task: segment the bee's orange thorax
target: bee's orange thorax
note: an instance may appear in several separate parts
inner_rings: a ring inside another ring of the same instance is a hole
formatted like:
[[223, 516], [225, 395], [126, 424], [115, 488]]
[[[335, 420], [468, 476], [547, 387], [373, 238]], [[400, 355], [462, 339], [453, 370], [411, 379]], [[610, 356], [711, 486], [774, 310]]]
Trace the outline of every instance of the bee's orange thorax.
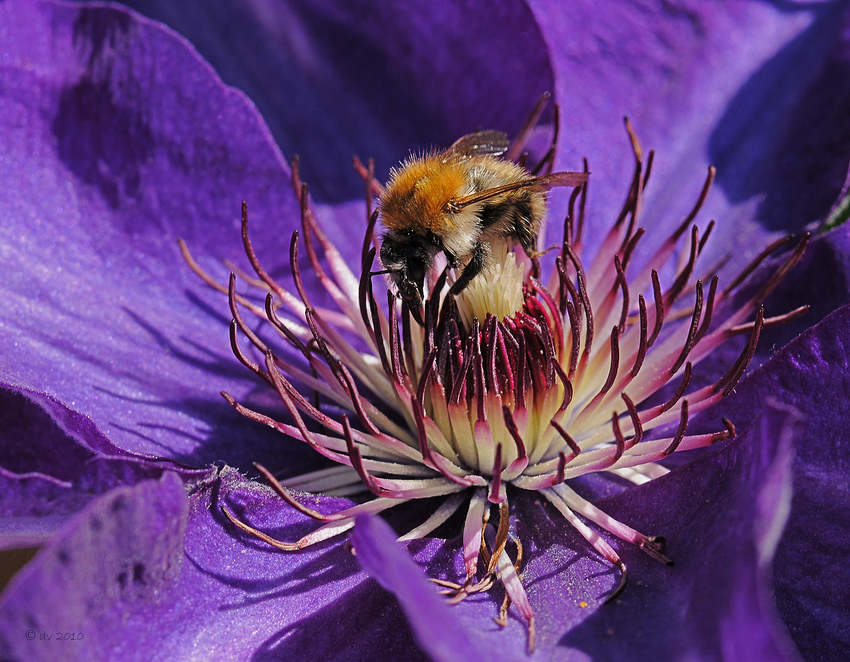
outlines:
[[456, 160], [446, 158], [442, 155], [427, 155], [412, 158], [392, 173], [383, 198], [381, 207], [383, 224], [389, 229], [398, 231], [423, 229], [434, 232], [445, 230], [445, 224], [452, 221], [447, 214], [449, 202], [465, 194], [468, 187], [464, 169]]

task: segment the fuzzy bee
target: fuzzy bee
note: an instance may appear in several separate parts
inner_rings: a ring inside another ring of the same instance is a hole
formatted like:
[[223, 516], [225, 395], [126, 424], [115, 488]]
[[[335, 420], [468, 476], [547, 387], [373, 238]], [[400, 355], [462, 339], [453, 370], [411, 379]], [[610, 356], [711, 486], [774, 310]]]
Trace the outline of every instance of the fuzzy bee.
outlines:
[[462, 137], [446, 150], [410, 158], [391, 172], [390, 180], [380, 198], [381, 219], [385, 229], [380, 254], [382, 263], [394, 282], [402, 298], [416, 318], [423, 301], [424, 280], [438, 253], [444, 252], [449, 267], [462, 270], [449, 291], [456, 296], [487, 266], [490, 254], [490, 242], [497, 238], [514, 239], [529, 257], [537, 257], [537, 239], [546, 211], [546, 191], [557, 186], [581, 186], [587, 179], [587, 173], [560, 172], [540, 177], [532, 176], [523, 166], [499, 157], [507, 151], [509, 144], [506, 134], [495, 131], [482, 131]]

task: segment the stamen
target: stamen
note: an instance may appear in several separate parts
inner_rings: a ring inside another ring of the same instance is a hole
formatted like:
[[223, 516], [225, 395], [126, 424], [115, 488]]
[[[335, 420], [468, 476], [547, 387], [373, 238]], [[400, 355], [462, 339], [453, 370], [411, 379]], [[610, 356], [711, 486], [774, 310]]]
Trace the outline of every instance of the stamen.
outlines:
[[810, 234], [806, 233], [801, 239], [789, 258], [786, 261], [771, 277], [765, 285], [754, 298], [757, 301], [764, 301], [778, 285], [792, 268], [798, 264], [804, 253], [810, 238]]
[[679, 356], [676, 360], [671, 369], [671, 373], [675, 374], [688, 357], [696, 342], [703, 302], [703, 293], [702, 284], [699, 279], [696, 283], [696, 300], [691, 323], [686, 341]]
[[[564, 221], [564, 232], [563, 230], [564, 239], [563, 244], [573, 244], [577, 243], [577, 237], [574, 237], [574, 230], [573, 226], [575, 217], [575, 203], [578, 196], [581, 192], [582, 187], [575, 187], [571, 193], [568, 205], [568, 211]], [[562, 252], [561, 257], [563, 258], [565, 254], [562, 247]]]
[[578, 258], [573, 251], [571, 247], [567, 247], [567, 253], [573, 263], [576, 270], [576, 276], [578, 287], [578, 293], [579, 299], [584, 310], [587, 323], [584, 354], [586, 360], [588, 359], [591, 351], [594, 331], [594, 320], [589, 298], [586, 288], [584, 273]]
[[623, 250], [622, 269], [625, 271], [638, 242], [645, 233], [645, 228], [638, 228]]
[[241, 232], [243, 244], [246, 254], [252, 267], [260, 278], [271, 290], [276, 295], [282, 300], [286, 300], [291, 297], [280, 286], [268, 273], [262, 266], [253, 248], [248, 229], [248, 214], [247, 203], [243, 200], [241, 208]]
[[241, 315], [236, 304], [235, 291], [235, 274], [230, 274], [228, 289], [228, 298], [233, 319], [239, 327], [239, 328], [260, 351], [267, 353], [268, 349], [262, 341], [247, 325]]
[[715, 220], [711, 220], [708, 225], [705, 232], [701, 238], [698, 246], [697, 253], [701, 254], [716, 224]]
[[624, 332], [629, 310], [629, 289], [624, 270], [623, 264], [621, 264], [619, 256], [615, 256], [614, 261], [617, 274], [617, 282], [621, 288], [623, 300], [620, 319], [618, 324], [618, 328], [620, 335]]
[[372, 341], [375, 342], [375, 330], [369, 315], [367, 299], [370, 292], [369, 287], [369, 281], [371, 278], [371, 270], [376, 254], [376, 249], [372, 248], [366, 251], [361, 264], [362, 267], [358, 292], [358, 299], [360, 312], [362, 321], [372, 337]]
[[709, 292], [706, 305], [705, 315], [701, 326], [694, 339], [694, 345], [698, 343], [704, 336], [708, 330], [711, 322], [715, 298], [719, 277], [715, 275], [711, 280]]
[[655, 321], [653, 331], [647, 342], [647, 348], [652, 347], [660, 333], [664, 319], [665, 311], [664, 296], [663, 298], [659, 277], [657, 271], [653, 268], [651, 275], [653, 290], [653, 294], [655, 305]]
[[630, 397], [624, 392], [620, 395], [625, 403], [633, 425], [634, 433], [629, 447], [633, 447], [641, 441], [643, 434], [643, 429], [638, 411]]
[[645, 188], [649, 180], [651, 172], [655, 154], [654, 150], [650, 150], [647, 158], [643, 184]]
[[[563, 439], [571, 451], [571, 455], [568, 460], [571, 461], [578, 457], [581, 452], [581, 448], [559, 423], [553, 420], [549, 423], [559, 434]], [[561, 463], [559, 460], [559, 476], [561, 473], [560, 469]], [[561, 480], [557, 481], [558, 483], [563, 482], [563, 477]]]
[[703, 187], [693, 208], [674, 232], [670, 240], [674, 243], [680, 238], [687, 228], [695, 218], [704, 204], [715, 178], [716, 170], [714, 166], [709, 165], [706, 178], [704, 182]]
[[254, 466], [263, 476], [276, 493], [295, 509], [304, 514], [319, 521], [326, 522], [335, 521], [341, 519], [340, 514], [325, 515], [298, 502], [282, 484], [262, 465], [255, 462]]
[[490, 493], [488, 499], [491, 503], [500, 504], [505, 502], [505, 491], [501, 481], [502, 449], [502, 445], [497, 443], [492, 471], [491, 486]]
[[[578, 221], [575, 241], [571, 244], [577, 248], [581, 246], [581, 242], [585, 218], [587, 195], [590, 180], [589, 177], [580, 188], [581, 192], [579, 200], [579, 208]], [[583, 158], [583, 172], [589, 174], [589, 167], [587, 158]]]
[[692, 365], [690, 361], [685, 365], [685, 370], [681, 381], [675, 392], [665, 404], [661, 406], [660, 410], [662, 413], [672, 408], [680, 399], [689, 385], [692, 374]]
[[622, 456], [625, 450], [625, 439], [619, 425], [619, 414], [615, 411], [612, 416], [612, 427], [616, 445], [616, 449], [614, 454], [611, 458], [610, 463], [612, 465], [616, 463]]
[[698, 233], [698, 229], [695, 225], [692, 229], [689, 258], [671, 287], [668, 291], [665, 298], [665, 305], [670, 306], [679, 297], [693, 272], [697, 256], [697, 247], [699, 242]]
[[507, 554], [500, 555], [497, 571], [505, 587], [506, 592], [512, 603], [517, 605], [521, 615], [525, 618], [528, 623], [527, 653], [530, 655], [534, 652], [536, 636], [535, 618], [527, 596], [514, 566], [507, 557]]
[[344, 435], [348, 452], [352, 467], [355, 469], [363, 482], [369, 490], [379, 497], [390, 496], [386, 490], [378, 485], [376, 480], [367, 472], [363, 464], [362, 456], [360, 451], [355, 444], [347, 417], [344, 413], [341, 417]]
[[525, 445], [520, 435], [512, 414], [510, 410], [507, 406], [503, 406], [502, 410], [504, 422], [507, 429], [517, 448], [517, 459], [507, 468], [507, 472], [518, 475], [523, 471], [528, 464], [528, 457]]
[[313, 241], [313, 235], [316, 225], [309, 203], [309, 197], [308, 188], [306, 183], [302, 183], [296, 194], [300, 201], [301, 223], [308, 259], [316, 275], [326, 286], [335, 287], [328, 278], [318, 258]]
[[571, 302], [567, 302], [567, 310], [570, 324], [572, 345], [571, 346], [569, 367], [568, 374], [568, 379], [572, 380], [575, 375], [578, 363], [580, 348], [580, 331], [578, 318], [578, 314], [575, 307]]
[[672, 442], [668, 448], [664, 451], [664, 455], [670, 455], [676, 450], [684, 437], [688, 421], [688, 400], [683, 400], [681, 408], [680, 422], [676, 433]]
[[305, 356], [309, 356], [309, 351], [303, 342], [278, 316], [274, 306], [274, 300], [271, 292], [266, 296], [265, 303], [265, 311], [267, 317], [274, 327], [280, 331], [284, 336], [295, 348], [300, 350]]
[[638, 299], [639, 304], [640, 332], [640, 339], [638, 351], [637, 351], [634, 364], [630, 374], [633, 378], [637, 376], [642, 366], [645, 359], [648, 346], [648, 342], [647, 335], [648, 331], [647, 310], [645, 301], [642, 293]]
[[237, 332], [238, 325], [235, 320], [231, 320], [229, 327], [229, 331], [231, 348], [234, 354], [239, 361], [256, 375], [265, 381], [270, 384], [271, 381], [267, 374], [259, 367], [259, 365], [246, 356], [242, 351], [238, 343]]
[[612, 328], [610, 344], [610, 361], [609, 372], [606, 381], [599, 394], [606, 394], [612, 387], [618, 371], [619, 365], [619, 330], [616, 326]]
[[[366, 285], [367, 291], [366, 298], [370, 311], [373, 322], [372, 329], [375, 345], [378, 351], [378, 354], [385, 373], [389, 373], [389, 360], [387, 356], [382, 327], [382, 323], [373, 291], [372, 279], [368, 278]], [[370, 250], [370, 256], [374, 255]]]
[[[663, 538], [647, 536], [614, 519], [566, 487], [568, 480], [602, 470], [641, 483], [667, 473], [662, 461], [673, 452], [702, 448], [735, 436], [734, 424], [723, 418], [723, 430], [687, 435], [689, 417], [715, 404], [733, 390], [753, 358], [761, 329], [798, 318], [807, 306], [766, 319], [760, 303], [800, 260], [809, 238], [805, 236], [751, 297], [730, 296], [760, 264], [791, 241], [790, 236], [769, 246], [719, 293], [718, 265], [699, 272], [711, 278], [706, 298], [702, 279], [691, 280], [716, 223], [710, 222], [702, 235], [693, 221], [706, 199], [716, 172], [711, 167], [693, 209], [632, 278], [627, 275], [646, 228], [639, 227], [654, 152], [645, 155], [631, 124], [625, 120], [634, 156], [634, 172], [620, 213], [586, 270], [582, 263], [581, 239], [586, 216], [588, 162], [583, 160], [584, 173], [551, 173], [558, 132], [556, 107], [555, 139], [536, 169], [548, 173], [526, 189], [536, 194], [552, 184], [580, 183], [570, 195], [562, 245], [549, 279], [541, 280], [539, 255], [530, 254], [530, 274], [505, 245], [492, 244], [486, 268], [455, 295], [453, 291], [468, 256], [450, 257], [444, 270], [425, 273], [426, 299], [414, 310], [392, 290], [377, 293], [374, 267], [380, 240], [374, 231], [381, 211], [372, 207], [386, 189], [374, 178], [374, 162], [353, 161], [364, 182], [366, 221], [361, 250], [361, 275], [355, 276], [319, 225], [296, 161], [292, 163], [292, 184], [299, 200], [301, 228], [292, 235], [289, 253], [294, 292], [288, 291], [264, 270], [249, 239], [247, 207], [242, 204], [242, 241], [256, 278], [233, 267], [226, 288], [197, 266], [184, 243], [179, 246], [191, 269], [228, 298], [231, 313], [230, 342], [235, 357], [276, 392], [293, 422], [284, 424], [222, 395], [242, 416], [302, 441], [339, 466], [279, 482], [260, 464], [256, 469], [287, 504], [322, 525], [295, 543], [281, 542], [238, 519], [222, 505], [221, 513], [242, 531], [285, 551], [300, 549], [348, 530], [359, 513], [377, 513], [413, 499], [443, 497], [433, 512], [399, 539], [410, 540], [428, 536], [467, 502], [463, 532], [464, 581], [434, 580], [453, 603], [502, 583], [506, 593], [496, 620], [503, 626], [512, 607], [528, 622], [529, 652], [535, 645], [535, 617], [520, 578], [523, 544], [511, 534], [507, 487], [541, 493], [620, 575], [605, 601], [613, 601], [626, 585], [628, 573], [618, 554], [587, 521], [667, 564]], [[750, 334], [736, 361], [716, 383], [691, 389], [694, 365], [740, 332]], [[292, 488], [347, 496], [369, 489], [377, 498], [328, 515], [306, 505], [292, 494]], [[302, 232], [310, 268], [337, 308], [313, 307], [298, 258]], [[276, 353], [243, 316], [247, 309], [282, 335], [286, 352]], [[542, 112], [545, 95], [505, 155], [522, 160], [524, 142]], [[689, 228], [689, 248], [680, 254], [664, 291], [658, 271], [672, 258]], [[264, 308], [236, 293], [236, 275], [264, 296]], [[462, 207], [514, 189], [489, 189], [463, 198]], [[661, 392], [681, 372], [681, 380], [666, 403], [650, 406]], [[240, 345], [240, 330], [265, 358], [258, 363]], [[733, 309], [721, 320], [712, 322], [714, 308], [724, 302]], [[593, 343], [596, 328], [611, 330], [609, 343]], [[492, 505], [500, 506], [495, 536], [488, 523]], [[673, 439], [657, 433], [678, 423]], [[516, 541], [516, 561], [511, 561], [507, 540]], [[485, 135], [501, 149], [502, 133]], [[682, 299], [693, 289], [693, 308]], [[644, 299], [651, 286], [654, 304]]]
[[358, 157], [354, 155], [353, 160], [353, 165], [357, 173], [364, 181], [366, 185], [367, 209], [371, 204], [372, 196], [381, 196], [384, 191], [384, 186], [374, 178], [374, 160], [370, 158], [368, 161], [368, 168], [364, 166]]
[[753, 356], [764, 321], [763, 313], [764, 309], [761, 305], [758, 310], [756, 321], [754, 322], [752, 332], [748, 342], [739, 358], [729, 371], [715, 384], [713, 388], [714, 392], [722, 391], [724, 396], [729, 394], [737, 383]]
[[387, 303], [390, 316], [389, 322], [390, 344], [390, 353], [392, 370], [391, 373], [395, 382], [400, 385], [403, 379], [407, 374], [405, 367], [401, 360], [400, 340], [399, 336], [396, 306], [396, 295], [388, 290], [387, 295]]
[[[804, 305], [787, 313], [769, 318], [764, 319], [762, 329], [770, 328], [784, 324], [802, 317], [810, 309], [810, 305]], [[755, 322], [750, 322], [745, 324], [734, 326], [729, 329], [729, 334], [737, 334], [750, 331], [754, 328]]]
[[283, 551], [289, 552], [298, 550], [307, 545], [297, 543], [286, 543], [271, 537], [259, 530], [249, 526], [234, 516], [223, 506], [219, 506], [220, 510], [231, 523], [243, 531]]
[[[510, 161], [515, 161], [521, 153], [531, 132], [537, 124], [547, 105], [551, 95], [548, 91], [541, 94], [528, 117], [505, 153], [504, 158]], [[556, 120], [555, 124], [556, 130], [558, 125]]]
[[794, 240], [793, 235], [788, 235], [776, 240], [763, 249], [730, 283], [723, 291], [724, 294], [728, 294], [734, 290], [763, 262], [772, 254], [788, 244]]

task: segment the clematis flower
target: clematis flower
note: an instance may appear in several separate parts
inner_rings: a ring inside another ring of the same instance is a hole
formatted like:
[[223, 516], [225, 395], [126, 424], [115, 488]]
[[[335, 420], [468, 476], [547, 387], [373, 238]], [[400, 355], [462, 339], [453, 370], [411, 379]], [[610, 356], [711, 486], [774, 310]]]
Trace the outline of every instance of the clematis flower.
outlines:
[[[497, 622], [504, 627], [511, 602], [528, 623], [528, 650], [534, 651], [535, 617], [520, 578], [524, 544], [512, 534], [509, 487], [544, 497], [622, 576], [605, 602], [615, 599], [626, 586], [627, 570], [618, 553], [577, 515], [670, 565], [662, 539], [647, 536], [606, 514], [569, 486], [573, 480], [604, 471], [640, 484], [668, 473], [660, 462], [677, 451], [694, 450], [732, 438], [736, 431], [727, 418], [721, 432], [687, 435], [689, 417], [719, 402], [734, 389], [754, 354], [763, 328], [797, 319], [807, 306], [766, 321], [760, 303], [800, 261], [808, 241], [807, 235], [757, 292], [713, 326], [713, 313], [777, 245], [767, 248], [722, 292], [713, 273], [707, 295], [699, 278], [693, 283], [694, 303], [681, 304], [712, 226], [702, 234], [693, 222], [715, 176], [711, 168], [696, 206], [647, 263], [630, 278], [627, 269], [645, 230], [638, 226], [652, 155], [644, 163], [642, 148], [627, 121], [635, 158], [635, 174], [624, 206], [594, 259], [586, 269], [581, 259], [587, 173], [551, 173], [524, 182], [531, 187], [562, 179], [578, 185], [565, 224], [565, 235], [548, 288], [542, 284], [538, 255], [527, 265], [518, 263], [516, 242], [494, 239], [484, 269], [456, 295], [454, 291], [468, 266], [425, 272], [428, 297], [421, 314], [418, 301], [390, 291], [376, 296], [372, 282], [376, 248], [369, 249], [379, 211], [370, 214], [372, 189], [380, 192], [382, 215], [391, 214], [392, 188], [409, 173], [397, 170], [386, 190], [361, 166], [367, 193], [362, 272], [358, 279], [316, 222], [307, 191], [293, 162], [293, 184], [301, 203], [301, 224], [310, 265], [337, 308], [317, 308], [307, 294], [299, 258], [299, 233], [291, 235], [290, 257], [296, 295], [270, 276], [257, 259], [249, 234], [247, 205], [242, 206], [242, 238], [257, 279], [246, 276], [266, 293], [264, 309], [237, 294], [235, 273], [225, 289], [196, 265], [184, 242], [179, 242], [188, 262], [203, 280], [227, 294], [233, 319], [230, 328], [231, 347], [241, 362], [279, 395], [294, 424], [285, 424], [222, 395], [244, 416], [300, 440], [339, 465], [279, 482], [260, 465], [259, 469], [287, 504], [324, 524], [296, 542], [280, 541], [239, 520], [222, 505], [222, 512], [236, 527], [285, 552], [295, 552], [346, 532], [361, 517], [420, 500], [438, 500], [433, 513], [399, 540], [424, 539], [457, 513], [463, 514], [464, 581], [437, 580], [456, 603], [501, 581], [506, 594]], [[750, 335], [739, 358], [714, 384], [689, 390], [695, 365], [741, 331]], [[376, 498], [328, 516], [302, 505], [286, 487], [317, 493], [350, 495], [369, 490]], [[243, 319], [241, 305], [269, 323], [302, 359], [273, 350]], [[664, 292], [658, 272], [689, 227], [690, 248]], [[240, 347], [240, 330], [265, 359], [259, 365]], [[676, 377], [680, 379], [671, 397], [653, 405], [653, 398]], [[629, 292], [648, 288], [654, 293], [651, 310], [641, 293], [636, 306]], [[543, 97], [521, 135], [528, 135], [545, 102]], [[506, 158], [520, 154], [524, 144], [519, 140], [506, 147]], [[407, 278], [404, 252], [394, 247], [393, 256]], [[472, 134], [458, 144], [478, 143], [492, 134]], [[610, 328], [610, 338], [594, 344], [594, 333]], [[293, 384], [296, 380], [314, 393], [314, 402]], [[668, 436], [643, 437], [676, 424]], [[305, 416], [328, 431], [310, 431]], [[413, 244], [406, 247], [417, 260], [421, 247]], [[509, 540], [517, 547], [515, 559], [506, 551]], [[415, 159], [403, 168], [421, 168], [423, 162]], [[387, 310], [381, 310], [375, 298], [387, 299]], [[758, 307], [755, 321], [740, 324]], [[499, 517], [487, 531], [492, 509]], [[440, 208], [448, 203], [437, 201], [422, 201]], [[319, 245], [329, 268], [321, 267]], [[327, 412], [342, 410], [339, 421]]]
[[[257, 111], [243, 94], [225, 86], [182, 38], [156, 24], [113, 6], [9, 1], [0, 6], [1, 74], [3, 333], [2, 539], [5, 547], [43, 546], [0, 597], [0, 648], [12, 659], [197, 657], [350, 659], [397, 658], [525, 658], [526, 627], [511, 611], [504, 630], [491, 623], [501, 598], [481, 592], [450, 608], [436, 596], [408, 555], [431, 576], [464, 576], [456, 539], [427, 538], [400, 548], [377, 520], [360, 521], [352, 533], [357, 559], [333, 541], [285, 555], [234, 529], [219, 506], [278, 539], [297, 540], [315, 526], [267, 487], [215, 462], [247, 470], [257, 460], [282, 477], [320, 469], [307, 448], [239, 417], [217, 394], [222, 389], [251, 409], [274, 412], [275, 400], [231, 355], [227, 333], [230, 312], [185, 268], [175, 240], [182, 236], [203, 268], [226, 283], [224, 260], [240, 261], [238, 212], [243, 199], [249, 202], [252, 240], [260, 263], [278, 279], [288, 279], [287, 239], [300, 220], [300, 203], [289, 186], [290, 173]], [[845, 3], [782, 5], [738, 3], [669, 7], [663, 15], [623, 2], [603, 14], [587, 6], [501, 5], [498, 11], [443, 5], [433, 15], [401, 2], [375, 16], [359, 7], [236, 4], [209, 21], [206, 35], [188, 34], [231, 82], [249, 88], [253, 70], [236, 59], [289, 72], [252, 90], [287, 154], [298, 148], [315, 197], [315, 215], [350, 269], [360, 270], [360, 242], [338, 241], [366, 231], [357, 178], [348, 172], [352, 152], [376, 157], [378, 179], [417, 145], [446, 145], [481, 124], [515, 134], [540, 91], [550, 88], [567, 122], [558, 142], [558, 169], [590, 157], [594, 173], [587, 204], [586, 255], [595, 255], [633, 168], [620, 118], [630, 114], [644, 143], [658, 150], [642, 223], [665, 237], [687, 212], [709, 160], [718, 167], [717, 187], [700, 214], [719, 221], [701, 259], [710, 265], [725, 257], [732, 275], [774, 238], [824, 218], [840, 193], [847, 164]], [[810, 303], [809, 315], [761, 336], [756, 371], [744, 376], [729, 396], [689, 424], [688, 434], [712, 433], [725, 415], [740, 432], [734, 441], [644, 485], [599, 499], [585, 494], [614, 519], [667, 537], [672, 569], [612, 540], [631, 575], [630, 587], [613, 604], [601, 605], [618, 579], [548, 505], [516, 499], [516, 534], [524, 544], [523, 583], [536, 618], [537, 657], [559, 659], [711, 658], [794, 659], [793, 646], [811, 660], [846, 656], [847, 517], [842, 488], [850, 469], [843, 443], [847, 366], [847, 233], [843, 226], [811, 243], [801, 263], [767, 303], [767, 318]], [[353, 506], [345, 497], [298, 498], [324, 516]], [[320, 282], [304, 279], [305, 290], [318, 305], [327, 305]], [[237, 50], [215, 39], [252, 26]], [[732, 364], [741, 346], [716, 354], [718, 369]], [[407, 611], [359, 570], [358, 559]], [[568, 204], [553, 199], [552, 219], [563, 218]], [[458, 39], [482, 24], [480, 40]], [[399, 80], [416, 95], [395, 96]], [[528, 62], [527, 76], [508, 68]]]

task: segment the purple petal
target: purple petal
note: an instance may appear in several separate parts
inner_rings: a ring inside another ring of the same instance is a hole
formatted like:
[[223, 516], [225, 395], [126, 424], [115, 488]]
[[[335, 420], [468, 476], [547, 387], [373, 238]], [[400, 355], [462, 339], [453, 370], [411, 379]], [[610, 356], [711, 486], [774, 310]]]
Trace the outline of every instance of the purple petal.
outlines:
[[[29, 660], [54, 659], [68, 646], [79, 659], [106, 659], [105, 653], [122, 640], [135, 647], [132, 638], [127, 639], [119, 626], [120, 621], [140, 605], [157, 605], [159, 592], [177, 577], [184, 562], [182, 544], [188, 517], [188, 505], [182, 483], [175, 474], [166, 474], [160, 482], [146, 481], [134, 487], [118, 488], [86, 509], [64, 533], [53, 540], [10, 584], [1, 602], [3, 647], [14, 652], [16, 658]], [[63, 637], [68, 632], [74, 639], [55, 641], [57, 634]]]
[[166, 23], [188, 38], [227, 81], [245, 91], [261, 110], [285, 155], [301, 155], [305, 177], [322, 200], [337, 202], [362, 198], [362, 183], [350, 168], [351, 155], [375, 158], [381, 179], [412, 150], [452, 144], [457, 138], [482, 126], [516, 133], [538, 97], [553, 87], [553, 76], [541, 32], [526, 4], [515, 0], [483, 5], [466, 0], [424, 4], [410, 0], [377, 4], [369, 0], [298, 3], [282, 1], [218, 2], [215, 10], [168, 2], [132, 1], [124, 3]]
[[[759, 343], [761, 350], [772, 354], [808, 328], [818, 322], [838, 308], [850, 302], [850, 226], [845, 224], [827, 233], [812, 238], [801, 261], [789, 274], [766, 303], [766, 315], [780, 314], [805, 305], [811, 308], [797, 321], [766, 330]], [[784, 260], [781, 255], [754, 274], [753, 282], [763, 281]]]
[[803, 228], [808, 223], [822, 220], [841, 188], [848, 166], [850, 83], [847, 41], [847, 2], [799, 3], [681, 2], [663, 5], [609, 2], [602, 12], [594, 2], [563, 3], [541, 0], [530, 3], [550, 48], [556, 79], [556, 97], [566, 121], [561, 140], [560, 165], [574, 167], [582, 155], [590, 157], [592, 219], [613, 219], [631, 174], [632, 158], [622, 128], [622, 116], [630, 117], [643, 144], [658, 151], [647, 192], [644, 223], [651, 228], [673, 228], [683, 217], [696, 197], [709, 162], [718, 167], [717, 186], [699, 219], [703, 226], [712, 217], [720, 222], [707, 263], [731, 249], [738, 253], [732, 264], [746, 263], [754, 246], [764, 245], [770, 236]]
[[396, 535], [390, 527], [378, 517], [359, 516], [351, 538], [358, 560], [363, 568], [385, 588], [397, 597], [420, 643], [435, 661], [444, 661], [522, 659], [521, 656], [505, 655], [503, 651], [489, 647], [483, 637], [473, 630], [464, 629], [443, 598], [438, 595], [435, 586], [429, 583], [405, 550], [396, 541]]
[[[292, 659], [306, 655], [315, 660], [423, 659], [400, 613], [384, 592], [375, 590], [340, 541], [286, 555], [235, 529], [218, 510], [221, 504], [242, 519], [278, 537], [293, 540], [316, 525], [281, 501], [270, 489], [246, 481], [234, 471], [226, 468], [216, 479], [197, 486], [188, 497], [179, 479], [171, 472], [158, 481], [143, 481], [133, 487], [117, 488], [92, 503], [60, 532], [13, 581], [0, 600], [0, 652], [26, 660], [53, 660], [66, 644], [79, 659], [179, 659], [221, 657], [237, 660]], [[55, 642], [40, 639], [41, 632], [83, 632], [83, 641]], [[320, 510], [343, 506], [343, 501], [327, 499], [318, 504]], [[38, 634], [32, 642], [25, 637], [30, 628]]]
[[185, 41], [165, 29], [116, 8], [47, 3], [5, 3], [0, 10], [0, 47], [9, 59], [0, 74], [0, 130], [5, 146], [0, 172], [5, 183], [0, 199], [4, 222], [2, 298], [4, 303], [0, 381], [12, 387], [43, 394], [89, 419], [117, 448], [203, 465], [222, 457], [246, 465], [255, 458], [275, 467], [296, 459], [299, 447], [260, 427], [248, 425], [219, 398], [222, 388], [245, 397], [257, 384], [233, 359], [226, 337], [226, 300], [208, 292], [182, 260], [175, 240], [181, 235], [221, 281], [227, 276], [218, 259], [225, 256], [239, 260], [238, 215], [242, 199], [248, 200], [258, 227], [271, 220], [257, 242], [262, 256], [279, 255], [288, 238], [278, 219], [298, 219], [286, 168], [258, 113], [242, 94], [224, 86]]
[[142, 480], [158, 479], [167, 471], [177, 472], [190, 486], [206, 479], [211, 470], [188, 469], [165, 460], [133, 457], [111, 445], [89, 419], [70, 410], [46, 395], [9, 389], [0, 389], [3, 406], [0, 410], [0, 429], [3, 435], [3, 443], [0, 452], [0, 549], [12, 549], [41, 545], [73, 515], [100, 495], [115, 487], [132, 485]]
[[[703, 457], [661, 479], [600, 502], [605, 511], [642, 531], [666, 536], [675, 567], [666, 567], [623, 542], [616, 546], [630, 570], [631, 579], [624, 593], [611, 606], [602, 603], [618, 581], [616, 570], [593, 554], [585, 542], [554, 512], [523, 493], [515, 498], [517, 532], [526, 552], [522, 578], [537, 619], [537, 653], [556, 660], [600, 659], [611, 660], [657, 659], [662, 660], [703, 659], [796, 660], [794, 648], [780, 624], [769, 590], [772, 556], [787, 515], [791, 495], [790, 470], [797, 413], [782, 407], [771, 407], [761, 421], [723, 449]], [[397, 596], [425, 647], [439, 643], [431, 633], [440, 617], [420, 595], [420, 590], [434, 590], [413, 580], [419, 571], [408, 564], [382, 536], [362, 529], [353, 539], [355, 546], [368, 542], [363, 566]], [[502, 596], [496, 593], [470, 598], [452, 608], [452, 614], [469, 637], [480, 638], [489, 649], [521, 659], [526, 642], [526, 623], [511, 610], [508, 625], [503, 631], [492, 623]], [[434, 574], [456, 580], [461, 572], [457, 541], [433, 541], [410, 545], [416, 559]]]
[[64, 525], [69, 516], [79, 511], [93, 499], [91, 495], [75, 492], [68, 483], [46, 475], [35, 474], [17, 475], [0, 468], [0, 516], [0, 549], [20, 549], [41, 546]]
[[152, 461], [140, 458], [112, 457], [97, 456], [90, 459], [81, 468], [78, 476], [72, 481], [62, 481], [51, 475], [36, 473], [15, 474], [0, 467], [0, 495], [0, 549], [12, 549], [42, 545], [54, 533], [74, 514], [101, 495], [116, 487], [133, 485], [140, 481], [158, 479], [166, 472], [176, 473], [190, 486], [203, 483], [213, 471], [185, 469], [166, 461]]
[[0, 450], [0, 466], [17, 473], [36, 472], [47, 473], [60, 479], [72, 479], [78, 475], [84, 462], [95, 454], [122, 455], [127, 454], [112, 444], [96, 427], [90, 419], [74, 411], [47, 395], [30, 391], [4, 388], [0, 387], [0, 428], [4, 433], [4, 442]]
[[644, 532], [665, 536], [675, 565], [667, 568], [624, 543], [616, 546], [630, 571], [630, 583], [613, 605], [602, 604], [607, 594], [617, 585], [616, 571], [591, 557], [586, 546], [554, 516], [531, 504], [518, 514], [520, 536], [534, 543], [523, 575], [533, 606], [539, 615], [538, 633], [539, 647], [567, 660], [579, 650], [595, 659], [618, 660], [651, 659], [667, 660], [702, 659], [794, 660], [793, 646], [789, 646], [769, 597], [770, 549], [763, 542], [766, 520], [781, 528], [781, 512], [790, 497], [783, 477], [790, 457], [790, 445], [779, 446], [777, 430], [789, 431], [786, 411], [777, 410], [727, 448], [697, 460], [652, 483], [599, 502], [604, 511]]
[[776, 353], [771, 361], [745, 379], [731, 396], [723, 402], [717, 415], [727, 415], [739, 425], [746, 425], [763, 407], [768, 397], [799, 410], [805, 418], [795, 448], [792, 508], [786, 531], [777, 549], [774, 576], [778, 607], [785, 623], [801, 651], [810, 659], [844, 659], [850, 652], [850, 638], [847, 631], [850, 577], [845, 561], [850, 552], [850, 522], [847, 477], [850, 473], [850, 455], [846, 447], [848, 375], [850, 371], [850, 306], [844, 306]]

